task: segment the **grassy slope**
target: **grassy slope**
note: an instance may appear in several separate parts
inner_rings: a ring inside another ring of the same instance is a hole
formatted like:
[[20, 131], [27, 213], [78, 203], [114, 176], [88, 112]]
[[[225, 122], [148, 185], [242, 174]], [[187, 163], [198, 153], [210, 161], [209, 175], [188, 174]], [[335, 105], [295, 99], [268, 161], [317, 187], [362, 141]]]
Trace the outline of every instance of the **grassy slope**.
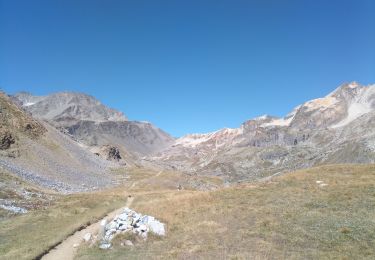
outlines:
[[101, 192], [94, 195], [90, 194], [71, 195], [61, 197], [55, 201], [53, 206], [44, 210], [33, 211], [27, 214], [11, 218], [0, 222], [0, 259], [33, 259], [51, 246], [62, 240], [71, 233], [83, 225], [94, 222], [101, 218], [107, 213], [124, 205], [127, 196], [123, 194], [114, 194], [106, 192]]
[[[49, 205], [54, 195], [50, 194], [47, 195], [44, 191], [40, 189], [40, 188], [25, 182], [19, 178], [7, 172], [0, 168], [0, 203], [4, 203], [4, 201], [11, 201], [12, 205], [25, 208], [28, 210], [33, 209], [38, 209], [43, 208]], [[0, 221], [12, 217], [16, 214], [0, 208]], [[28, 193], [28, 198], [25, 198], [25, 193]]]
[[[117, 246], [107, 251], [82, 247], [77, 259], [96, 259], [111, 258], [115, 259], [134, 258], [192, 258], [263, 258], [291, 259], [312, 258], [371, 259], [375, 252], [375, 165], [366, 166], [343, 165], [339, 166], [329, 166], [300, 171], [276, 178], [271, 182], [246, 185], [209, 192], [189, 191], [176, 191], [176, 184], [185, 181], [172, 176], [173, 183], [166, 186], [172, 189], [153, 189], [161, 184], [165, 185], [165, 179], [170, 178], [170, 174], [161, 174], [155, 177], [139, 172], [129, 176], [137, 183], [132, 189], [122, 187], [97, 193], [63, 196], [56, 200], [52, 207], [6, 220], [0, 222], [0, 259], [31, 259], [62, 239], [86, 223], [95, 221], [113, 209], [123, 206], [130, 191], [135, 198], [132, 206], [139, 212], [152, 215], [167, 223], [168, 232], [165, 238], [151, 238], [146, 242], [135, 241], [136, 247], [131, 250]], [[323, 188], [318, 187], [315, 180], [322, 180], [330, 185]]]
[[[119, 169], [112, 174], [117, 174], [128, 177], [128, 181], [123, 185], [116, 188], [110, 189], [100, 192], [73, 195], [65, 196], [54, 194], [54, 200], [51, 202], [52, 206], [46, 208], [40, 207], [36, 210], [24, 215], [20, 215], [15, 217], [4, 210], [0, 210], [0, 259], [30, 259], [34, 258], [52, 246], [61, 241], [73, 232], [89, 223], [93, 223], [100, 219], [113, 210], [124, 206], [129, 193], [135, 193], [142, 194], [150, 190], [158, 190], [157, 194], [160, 196], [165, 192], [162, 187], [175, 190], [179, 183], [186, 184], [186, 176], [174, 173], [157, 173], [140, 169], [136, 170], [123, 169]], [[35, 190], [37, 188], [29, 185], [13, 175], [0, 171], [0, 184], [6, 187], [11, 187], [10, 183], [17, 182], [19, 187]], [[16, 199], [14, 195], [12, 188], [4, 190], [0, 190], [0, 198], [9, 198]], [[26, 203], [33, 203], [39, 201], [26, 201], [24, 200], [16, 205], [22, 205]]]
[[[373, 259], [375, 252], [375, 166], [340, 165], [342, 166], [326, 166], [297, 172], [273, 179], [271, 182], [225, 189], [212, 192], [156, 192], [152, 194], [137, 194], [133, 205], [137, 211], [153, 215], [167, 223], [169, 232], [165, 238], [153, 238], [145, 242], [136, 242], [135, 248], [131, 250], [117, 246], [112, 250], [104, 251], [94, 248], [82, 248], [77, 259], [100, 259], [109, 258], [113, 259], [136, 258], [205, 258], [305, 259]], [[323, 181], [329, 185], [321, 188], [316, 183], [317, 179]]]

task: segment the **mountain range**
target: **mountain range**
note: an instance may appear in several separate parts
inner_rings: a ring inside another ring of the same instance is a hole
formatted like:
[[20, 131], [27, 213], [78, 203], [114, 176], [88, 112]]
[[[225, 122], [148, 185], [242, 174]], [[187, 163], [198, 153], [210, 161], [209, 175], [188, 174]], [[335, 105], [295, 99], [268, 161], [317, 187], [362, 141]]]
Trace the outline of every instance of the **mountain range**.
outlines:
[[190, 175], [218, 176], [228, 183], [259, 179], [289, 171], [318, 165], [336, 163], [375, 163], [375, 85], [363, 86], [355, 82], [340, 86], [327, 96], [306, 102], [295, 108], [283, 118], [265, 115], [245, 121], [239, 128], [225, 128], [211, 133], [189, 134], [179, 138], [175, 138], [152, 124], [147, 122], [130, 121], [122, 112], [109, 108], [93, 97], [82, 93], [62, 92], [44, 96], [35, 96], [26, 92], [18, 93], [11, 97], [1, 94], [1, 115], [6, 118], [0, 129], [1, 137], [1, 163], [8, 170], [35, 180], [40, 184], [69, 192], [77, 190], [98, 188], [110, 185], [119, 181], [107, 172], [120, 163], [129, 167], [146, 167], [177, 171]]
[[225, 128], [212, 133], [202, 134], [191, 134], [177, 139], [174, 144], [155, 155], [153, 159], [179, 170], [194, 173], [221, 176], [229, 181], [238, 181], [259, 178], [295, 169], [310, 167], [315, 165], [335, 163], [369, 163], [375, 161], [375, 85], [365, 86], [353, 82], [348, 84], [343, 84], [327, 96], [309, 101], [294, 108], [289, 114], [282, 118], [265, 115], [246, 121], [238, 128], [233, 129]]
[[107, 107], [93, 97], [82, 93], [63, 92], [45, 96], [34, 96], [28, 93], [23, 92], [15, 95], [14, 98], [19, 101], [21, 106], [36, 118], [46, 121], [70, 136], [80, 143], [93, 151], [97, 151], [100, 147], [108, 145], [115, 146], [121, 151], [125, 160], [131, 163], [135, 159], [158, 151], [170, 145], [175, 140], [170, 135], [158, 128], [147, 122], [129, 121], [123, 113]]

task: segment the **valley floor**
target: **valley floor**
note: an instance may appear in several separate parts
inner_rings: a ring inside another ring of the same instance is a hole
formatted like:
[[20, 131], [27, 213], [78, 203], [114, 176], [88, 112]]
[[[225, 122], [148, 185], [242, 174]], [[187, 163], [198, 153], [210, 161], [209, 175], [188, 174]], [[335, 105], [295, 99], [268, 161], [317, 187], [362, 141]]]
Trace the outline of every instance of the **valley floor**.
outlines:
[[375, 254], [375, 165], [332, 165], [303, 170], [281, 176], [262, 182], [257, 182], [209, 191], [183, 190], [179, 192], [173, 184], [184, 181], [172, 174], [159, 173], [152, 175], [145, 173], [132, 176], [127, 186], [121, 186], [114, 189], [99, 192], [65, 196], [57, 198], [53, 206], [43, 210], [32, 211], [27, 214], [0, 221], [0, 259], [33, 259], [84, 226], [97, 221], [110, 211], [124, 206], [127, 196], [131, 194], [134, 198], [132, 208], [138, 212], [154, 216], [167, 224], [167, 235], [163, 237], [152, 236], [146, 241], [142, 241], [132, 236], [125, 237], [133, 241], [134, 247], [120, 247], [122, 237], [115, 239], [113, 249], [109, 250], [101, 250], [96, 246], [89, 247], [84, 245], [79, 248], [75, 258], [82, 259], [217, 259], [372, 259]]

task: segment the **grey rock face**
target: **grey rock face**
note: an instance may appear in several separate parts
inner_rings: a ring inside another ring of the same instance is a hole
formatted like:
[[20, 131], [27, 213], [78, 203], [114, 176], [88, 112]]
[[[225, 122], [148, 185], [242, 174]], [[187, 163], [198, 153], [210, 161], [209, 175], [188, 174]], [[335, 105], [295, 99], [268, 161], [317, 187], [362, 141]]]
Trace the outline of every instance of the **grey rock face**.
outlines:
[[64, 92], [57, 93], [45, 96], [34, 96], [26, 92], [22, 92], [15, 95], [16, 98], [22, 102], [22, 106], [27, 110], [32, 113], [33, 116], [41, 119], [54, 121], [69, 120], [86, 120], [98, 122], [110, 120], [111, 121], [126, 121], [127, 119], [123, 113], [109, 108], [105, 106], [93, 97], [82, 93]]
[[65, 127], [69, 133], [78, 140], [90, 146], [100, 146], [109, 144], [123, 147], [127, 151], [131, 152], [138, 155], [146, 155], [160, 150], [171, 144], [174, 140], [173, 138], [163, 131], [148, 123], [133, 121], [126, 121], [120, 122], [110, 121], [98, 123], [91, 121], [78, 121], [73, 124]]
[[49, 123], [67, 133], [80, 142], [89, 146], [99, 146], [108, 145], [115, 146], [137, 157], [147, 155], [163, 149], [172, 143], [175, 140], [165, 132], [149, 123], [133, 121], [128, 121], [126, 117], [121, 112], [108, 108], [91, 96], [79, 93], [63, 92], [45, 96], [34, 96], [28, 93], [22, 92], [14, 96], [21, 101], [23, 108], [36, 117], [48, 121]]

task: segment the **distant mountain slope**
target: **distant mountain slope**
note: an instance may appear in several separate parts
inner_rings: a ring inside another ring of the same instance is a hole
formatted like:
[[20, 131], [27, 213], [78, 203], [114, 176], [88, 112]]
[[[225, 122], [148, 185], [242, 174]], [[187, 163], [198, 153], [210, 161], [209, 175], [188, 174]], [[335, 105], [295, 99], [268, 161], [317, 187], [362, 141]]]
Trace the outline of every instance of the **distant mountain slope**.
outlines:
[[176, 140], [174, 144], [149, 159], [158, 162], [162, 162], [171, 167], [185, 171], [213, 175], [218, 175], [232, 181], [259, 177], [325, 163], [366, 163], [375, 162], [375, 85], [363, 86], [354, 82], [349, 84], [344, 84], [325, 97], [309, 101], [295, 108], [285, 118], [279, 118], [266, 115], [246, 121], [238, 129], [222, 129], [212, 133], [187, 135]]
[[98, 122], [110, 120], [111, 121], [126, 121], [127, 119], [123, 113], [107, 107], [93, 97], [82, 93], [68, 92], [62, 92], [44, 96], [33, 96], [32, 94], [25, 92], [20, 92], [14, 96], [22, 102], [22, 106], [32, 113], [35, 117], [47, 120], [57, 121], [73, 119], [80, 120], [86, 120]]
[[170, 135], [149, 123], [133, 121], [128, 121], [126, 117], [121, 112], [108, 108], [95, 99], [94, 97], [79, 93], [67, 92], [62, 92], [44, 96], [36, 96], [26, 93], [19, 93], [14, 96], [21, 101], [23, 108], [30, 112], [34, 117], [45, 120], [57, 127], [63, 129], [76, 139], [86, 145], [91, 147], [107, 145], [112, 145], [120, 148], [123, 154], [130, 154], [130, 157], [136, 158], [156, 152], [163, 149], [171, 144], [174, 140]]
[[27, 181], [44, 187], [62, 192], [75, 192], [95, 189], [112, 185], [115, 181], [107, 171], [111, 163], [100, 158], [82, 148], [79, 144], [46, 123], [40, 122], [34, 119], [23, 110], [16, 105], [9, 97], [0, 92], [0, 138], [2, 144], [0, 148], [0, 167], [6, 171], [16, 175]]
[[123, 147], [128, 151], [140, 155], [146, 155], [161, 150], [171, 144], [175, 140], [165, 132], [149, 123], [134, 121], [110, 121], [97, 123], [92, 121], [88, 121], [80, 120], [82, 121], [77, 121], [70, 125], [65, 125], [65, 127], [71, 135], [88, 145], [93, 146], [111, 144], [118, 146]]
[[[212, 133], [187, 135], [176, 140], [163, 131], [148, 123], [127, 120], [121, 113], [106, 107], [92, 97], [77, 93], [58, 93], [42, 97], [36, 97], [26, 93], [15, 95], [22, 106], [36, 117], [47, 121], [80, 142], [81, 146], [93, 152], [108, 145], [116, 146], [127, 162], [137, 163], [165, 168], [177, 169], [189, 173], [220, 176], [229, 182], [256, 179], [286, 171], [330, 163], [375, 163], [375, 85], [363, 86], [354, 82], [349, 84], [344, 84], [326, 96], [303, 103], [292, 110], [289, 114], [282, 118], [265, 115], [246, 121], [238, 128], [233, 129], [225, 128]], [[66, 134], [63, 138], [69, 138]]]
[[14, 104], [8, 96], [1, 92], [0, 93], [0, 154], [12, 157], [18, 156], [19, 150], [18, 148], [20, 139], [25, 138], [37, 139], [41, 136], [47, 131], [43, 125], [28, 115], [20, 108], [15, 104]]

